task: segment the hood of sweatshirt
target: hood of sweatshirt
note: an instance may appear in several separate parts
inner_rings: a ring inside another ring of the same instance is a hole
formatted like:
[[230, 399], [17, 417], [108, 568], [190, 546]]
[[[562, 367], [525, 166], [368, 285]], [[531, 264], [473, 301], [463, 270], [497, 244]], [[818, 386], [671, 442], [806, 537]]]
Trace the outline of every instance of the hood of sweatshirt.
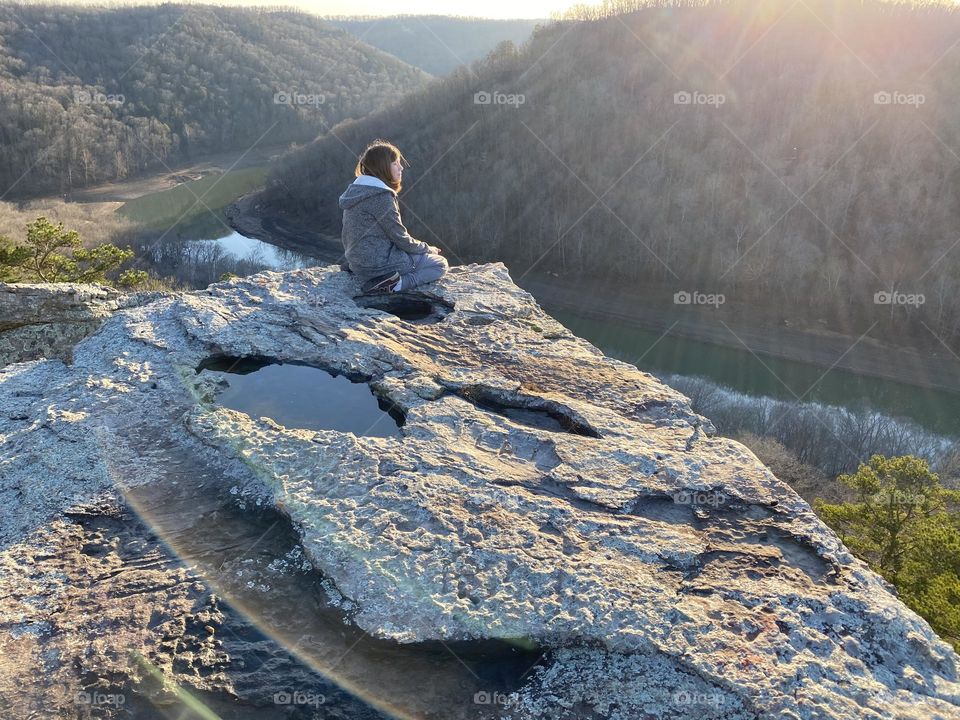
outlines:
[[371, 176], [361, 175], [351, 184], [339, 198], [339, 207], [342, 209], [347, 209], [352, 207], [363, 200], [382, 193], [395, 193], [390, 187], [377, 178]]

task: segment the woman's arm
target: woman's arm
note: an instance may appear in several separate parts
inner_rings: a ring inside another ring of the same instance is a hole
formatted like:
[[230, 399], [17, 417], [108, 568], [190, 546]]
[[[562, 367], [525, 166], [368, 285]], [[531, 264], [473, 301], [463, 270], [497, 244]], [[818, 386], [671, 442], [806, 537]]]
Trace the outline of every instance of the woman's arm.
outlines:
[[383, 207], [377, 209], [376, 214], [377, 223], [384, 231], [394, 245], [411, 254], [422, 254], [428, 252], [430, 248], [428, 244], [412, 237], [402, 223], [399, 211], [399, 205], [396, 197], [389, 193], [385, 193], [381, 196], [387, 201], [382, 203]]

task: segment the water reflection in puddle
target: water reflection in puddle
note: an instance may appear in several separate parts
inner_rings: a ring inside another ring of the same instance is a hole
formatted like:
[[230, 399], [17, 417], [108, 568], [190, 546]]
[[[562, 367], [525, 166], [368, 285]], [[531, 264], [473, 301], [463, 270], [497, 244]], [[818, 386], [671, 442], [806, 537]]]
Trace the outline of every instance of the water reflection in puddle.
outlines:
[[212, 359], [200, 365], [200, 370], [222, 377], [228, 385], [217, 394], [216, 403], [255, 417], [266, 416], [286, 427], [317, 430], [326, 429], [352, 433], [358, 436], [402, 437], [403, 414], [387, 401], [375, 396], [366, 382], [353, 382], [346, 377], [334, 375], [320, 368], [297, 364], [276, 362], [268, 358], [227, 358]]

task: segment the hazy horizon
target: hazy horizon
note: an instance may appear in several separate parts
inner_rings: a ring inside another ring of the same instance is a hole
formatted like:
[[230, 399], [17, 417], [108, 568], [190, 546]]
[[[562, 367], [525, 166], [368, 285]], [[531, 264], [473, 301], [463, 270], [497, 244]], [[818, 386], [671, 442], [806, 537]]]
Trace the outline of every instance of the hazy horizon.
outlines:
[[[437, 15], [470, 17], [488, 19], [548, 19], [552, 13], [565, 10], [578, 2], [555, 2], [548, 0], [516, 3], [499, 0], [486, 3], [481, 7], [466, 0], [412, 0], [399, 4], [385, 0], [330, 0], [319, 2], [305, 0], [273, 3], [262, 0], [223, 0], [208, 2], [201, 0], [176, 0], [173, 4], [196, 5], [216, 5], [236, 7], [294, 7], [319, 16], [375, 16], [386, 17], [398, 15]], [[51, 2], [29, 0], [16, 3], [22, 5], [76, 5], [110, 7], [165, 4], [166, 0], [97, 1], [73, 0], [59, 0]], [[598, 2], [584, 2], [585, 5], [601, 4]]]
[[[468, 0], [409, 0], [401, 5], [385, 0], [328, 0], [317, 2], [309, 0], [293, 0], [273, 3], [263, 0], [56, 0], [18, 0], [12, 4], [25, 5], [75, 5], [109, 7], [170, 4], [195, 5], [214, 5], [236, 7], [296, 8], [318, 16], [368, 16], [387, 17], [401, 15], [429, 15], [504, 20], [517, 19], [550, 19], [552, 14], [562, 12], [574, 6], [587, 6], [602, 5], [603, 0], [531, 0], [521, 3], [497, 0], [483, 4], [483, 12], [478, 12], [478, 6]], [[960, 0], [930, 0], [931, 4], [957, 4]], [[894, 5], [898, 0], [886, 0]]]

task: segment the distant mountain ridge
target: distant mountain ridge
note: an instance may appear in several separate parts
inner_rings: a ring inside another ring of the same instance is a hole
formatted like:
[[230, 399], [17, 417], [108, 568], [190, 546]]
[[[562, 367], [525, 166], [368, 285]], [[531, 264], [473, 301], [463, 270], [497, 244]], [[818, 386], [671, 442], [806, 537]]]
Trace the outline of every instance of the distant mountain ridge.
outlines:
[[507, 41], [521, 45], [543, 20], [514, 19], [506, 20], [428, 15], [398, 15], [389, 17], [325, 17], [328, 22], [349, 32], [366, 43], [391, 54], [411, 65], [434, 75], [446, 75], [461, 64], [467, 64], [480, 59], [502, 42]]

